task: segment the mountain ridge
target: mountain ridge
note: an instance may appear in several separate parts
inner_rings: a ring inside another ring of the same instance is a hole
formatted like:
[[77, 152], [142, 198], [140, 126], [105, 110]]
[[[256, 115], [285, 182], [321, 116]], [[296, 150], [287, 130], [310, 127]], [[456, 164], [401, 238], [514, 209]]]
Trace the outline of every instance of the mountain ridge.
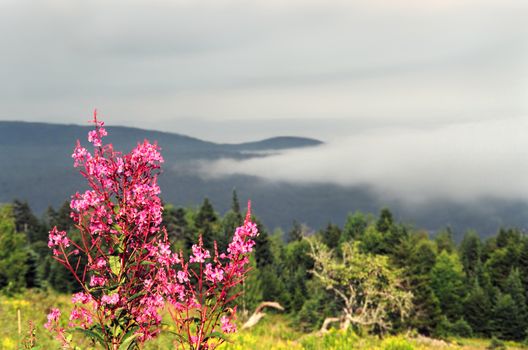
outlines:
[[[240, 149], [267, 149], [263, 147], [272, 147], [269, 149], [284, 149], [311, 146], [315, 146], [325, 143], [321, 141], [313, 138], [286, 135], [282, 136], [276, 136], [254, 141], [237, 143], [225, 143], [208, 141], [197, 137], [175, 132], [170, 132], [153, 129], [146, 129], [135, 127], [131, 127], [119, 125], [104, 125], [108, 130], [119, 131], [138, 132], [162, 136], [162, 138], [171, 137], [184, 139], [189, 141], [224, 147]], [[4, 121], [0, 121], [0, 132], [2, 132], [2, 128], [8, 127], [23, 128], [27, 130], [31, 128], [78, 128], [86, 132], [91, 129], [91, 125], [83, 125], [72, 123], [65, 124], [59, 123], [35, 122], [9, 120]], [[156, 138], [150, 141], [157, 141]]]
[[[376, 213], [383, 207], [389, 207], [397, 219], [434, 232], [450, 225], [458, 239], [466, 229], [475, 229], [483, 236], [491, 236], [502, 226], [526, 227], [528, 220], [528, 204], [524, 202], [493, 199], [485, 199], [476, 204], [463, 204], [449, 201], [431, 202], [415, 207], [411, 207], [393, 198], [384, 198], [367, 186], [347, 187], [329, 183], [308, 185], [265, 180], [265, 176], [259, 177], [238, 174], [220, 177], [208, 177], [196, 171], [196, 164], [225, 158], [242, 159], [268, 156], [267, 151], [271, 154], [290, 149], [319, 146], [325, 144], [315, 139], [288, 137], [279, 137], [237, 144], [219, 144], [180, 134], [118, 126], [108, 126], [109, 135], [105, 140], [126, 153], [145, 138], [160, 144], [165, 162], [159, 180], [163, 201], [179, 206], [197, 206], [208, 196], [218, 212], [223, 213], [229, 209], [232, 191], [235, 187], [241, 202], [251, 199], [255, 213], [267, 227], [288, 230], [294, 219], [317, 230], [330, 222], [343, 225], [348, 213], [359, 210], [368, 213]], [[86, 189], [85, 181], [73, 166], [71, 156], [77, 139], [87, 146], [86, 135], [91, 126], [86, 126], [28, 122], [0, 121], [0, 202], [10, 202], [16, 198], [28, 201], [36, 213], [43, 213], [49, 205], [58, 207], [74, 193]]]

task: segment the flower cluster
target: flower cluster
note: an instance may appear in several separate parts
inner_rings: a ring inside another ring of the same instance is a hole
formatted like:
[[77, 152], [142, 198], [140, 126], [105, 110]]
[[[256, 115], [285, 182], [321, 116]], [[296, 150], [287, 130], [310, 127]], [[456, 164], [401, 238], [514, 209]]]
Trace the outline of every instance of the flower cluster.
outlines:
[[65, 329], [60, 326], [59, 321], [61, 314], [60, 310], [56, 308], [52, 308], [50, 312], [47, 316], [47, 322], [44, 326], [45, 328], [54, 333], [55, 333], [56, 337], [59, 341], [62, 344], [63, 348], [67, 348], [69, 342], [66, 338], [65, 333]]
[[148, 280], [154, 285], [164, 285], [166, 281], [160, 278], [158, 271], [176, 263], [177, 256], [170, 251], [165, 232], [161, 227], [162, 205], [159, 195], [160, 190], [157, 184], [157, 174], [163, 159], [157, 146], [146, 141], [139, 145], [129, 154], [124, 155], [114, 150], [111, 144], [105, 145], [102, 140], [108, 133], [94, 113], [95, 130], [89, 131], [88, 140], [95, 148], [91, 153], [78, 142], [72, 155], [74, 166], [80, 168], [90, 187], [87, 191], [73, 195], [70, 205], [72, 218], [79, 230], [80, 238], [75, 240], [55, 227], [50, 232], [48, 246], [53, 249], [54, 257], [70, 271], [83, 289], [82, 294], [76, 294], [72, 300], [75, 305], [70, 315], [70, 324], [96, 332], [108, 343], [121, 343], [128, 332], [136, 333], [142, 342], [158, 333], [161, 320], [158, 310], [163, 306], [163, 295], [160, 289], [150, 290], [148, 294], [144, 289], [144, 282]]
[[[255, 244], [253, 238], [258, 235], [257, 227], [251, 220], [250, 204], [248, 204], [247, 216], [243, 225], [237, 228], [226, 252], [219, 253], [215, 241], [213, 254], [205, 248], [201, 236], [198, 243], [192, 246], [192, 253], [186, 263], [182, 257], [177, 266], [167, 272], [169, 279], [177, 292], [168, 294], [169, 311], [179, 333], [188, 336], [179, 340], [184, 347], [189, 344], [194, 349], [212, 349], [224, 340], [220, 338], [216, 338], [211, 335], [220, 331], [226, 334], [232, 333], [236, 331], [234, 320], [236, 316], [236, 307], [233, 303], [239, 295], [235, 290], [236, 286], [242, 283], [248, 271], [248, 255], [252, 250]], [[179, 272], [174, 273], [179, 268]]]
[[[94, 129], [88, 133], [88, 141], [95, 147], [91, 153], [78, 142], [72, 155], [75, 167], [80, 168], [90, 188], [83, 193], [74, 193], [70, 204], [72, 217], [81, 237], [75, 239], [66, 232], [54, 228], [50, 231], [48, 246], [53, 249], [54, 258], [69, 270], [82, 288], [81, 292], [73, 295], [69, 326], [85, 329], [106, 347], [111, 344], [113, 348], [124, 342], [142, 342], [156, 335], [160, 330], [162, 308], [168, 307], [180, 336], [176, 340], [195, 349], [213, 348], [224, 339], [213, 335], [220, 332], [231, 333], [237, 330], [233, 321], [236, 313], [234, 302], [238, 295], [233, 289], [243, 281], [248, 270], [248, 255], [256, 243], [251, 239], [258, 234], [257, 226], [251, 221], [250, 206], [243, 226], [237, 228], [226, 252], [219, 253], [215, 242], [213, 253], [205, 248], [201, 237], [192, 247], [192, 255], [186, 259], [181, 252], [172, 252], [165, 229], [161, 226], [163, 210], [157, 178], [163, 160], [158, 146], [147, 141], [140, 143], [127, 155], [114, 151], [113, 146], [102, 141], [108, 134], [94, 112]], [[47, 328], [57, 332], [59, 339], [64, 339], [64, 329], [59, 327], [59, 311], [55, 308], [48, 317]]]

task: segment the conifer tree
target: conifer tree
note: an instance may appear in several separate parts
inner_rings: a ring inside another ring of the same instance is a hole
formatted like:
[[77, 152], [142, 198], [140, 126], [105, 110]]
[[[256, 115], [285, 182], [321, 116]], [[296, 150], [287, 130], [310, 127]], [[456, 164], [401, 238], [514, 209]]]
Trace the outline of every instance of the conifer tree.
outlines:
[[15, 199], [12, 206], [12, 214], [14, 218], [15, 222], [15, 226], [16, 232], [25, 233], [28, 243], [30, 243], [41, 240], [47, 240], [47, 233], [45, 229], [41, 224], [37, 217], [33, 213], [27, 201], [22, 201]]
[[511, 327], [511, 325], [516, 325], [520, 323], [519, 316], [517, 312], [516, 305], [511, 295], [506, 293], [499, 293], [496, 303], [493, 308], [492, 328], [492, 335], [502, 339], [519, 339], [525, 332], [518, 333], [519, 329], [516, 327]]
[[218, 217], [211, 203], [208, 198], [205, 198], [202, 204], [199, 209], [195, 219], [195, 225], [197, 233], [202, 235], [204, 247], [208, 249], [213, 249], [213, 241], [218, 240], [218, 236], [217, 231], [215, 226], [218, 221]]
[[455, 244], [453, 238], [453, 233], [450, 227], [445, 228], [447, 229], [442, 230], [436, 235], [435, 240], [437, 247], [438, 253], [441, 253], [443, 251], [447, 251], [448, 253], [452, 253], [456, 250]]
[[519, 262], [518, 266], [519, 266], [520, 277], [523, 285], [524, 290], [528, 292], [528, 238], [525, 237], [520, 247]]
[[430, 335], [435, 329], [440, 319], [441, 312], [439, 301], [431, 287], [431, 272], [436, 260], [436, 247], [433, 242], [429, 240], [427, 236], [415, 236], [410, 237], [408, 245], [410, 248], [406, 264], [405, 265], [406, 277], [409, 288], [414, 293], [413, 302], [412, 315], [409, 321], [411, 327], [416, 329], [423, 334]]
[[180, 207], [176, 208], [172, 205], [165, 205], [164, 210], [162, 216], [163, 224], [166, 228], [169, 239], [171, 242], [182, 241], [185, 239], [185, 234], [189, 229], [187, 221], [185, 217], [185, 209]]
[[363, 236], [368, 225], [368, 222], [366, 217], [361, 211], [357, 211], [353, 214], [348, 215], [344, 226], [343, 231], [341, 238], [341, 243], [357, 239], [359, 239]]
[[435, 264], [431, 271], [431, 286], [440, 303], [441, 310], [448, 318], [452, 322], [456, 321], [462, 313], [462, 301], [464, 297], [464, 278], [462, 265], [459, 260], [458, 255], [454, 254], [450, 254], [444, 250], [438, 256]]
[[302, 240], [303, 236], [303, 229], [300, 223], [296, 220], [294, 220], [292, 226], [292, 227], [288, 233], [286, 241], [287, 243], [292, 242], [294, 242]]
[[489, 321], [491, 317], [492, 304], [489, 295], [480, 285], [478, 279], [474, 279], [472, 287], [465, 299], [463, 303], [463, 315], [465, 320], [469, 323], [475, 334], [486, 337], [490, 335], [490, 325]]
[[271, 250], [271, 239], [268, 232], [262, 224], [258, 219], [254, 218], [253, 220], [257, 225], [259, 231], [259, 235], [253, 240], [256, 242], [254, 253], [257, 268], [261, 269], [265, 266], [274, 264], [274, 258], [273, 254]]
[[366, 253], [379, 254], [387, 254], [387, 248], [385, 242], [385, 238], [382, 232], [378, 231], [375, 225], [372, 224], [367, 227], [363, 236], [360, 241], [360, 246], [362, 251]]
[[323, 231], [322, 229], [319, 233], [319, 237], [320, 236], [322, 241], [327, 247], [331, 248], [335, 248], [339, 246], [340, 239], [341, 235], [341, 229], [337, 225], [330, 223], [329, 222]]
[[391, 211], [387, 208], [383, 208], [380, 213], [378, 220], [376, 224], [376, 228], [378, 232], [385, 233], [389, 231], [393, 224], [393, 216]]
[[[519, 248], [512, 246], [506, 246], [495, 249], [490, 255], [489, 259], [485, 263], [485, 269], [489, 272], [491, 280], [494, 286], [501, 288], [505, 285], [506, 280], [508, 277], [512, 269], [516, 267], [516, 263], [518, 255], [516, 257], [515, 251]], [[519, 254], [520, 256], [520, 249]]]
[[28, 271], [28, 257], [27, 242], [25, 234], [16, 232], [16, 228], [15, 219], [13, 215], [13, 208], [7, 205], [0, 208], [0, 290], [4, 290], [9, 293], [17, 292], [26, 287], [26, 279]]
[[479, 237], [475, 231], [471, 230], [466, 232], [462, 241], [459, 248], [460, 254], [460, 258], [467, 280], [471, 281], [477, 277], [478, 270], [481, 265], [482, 245]]
[[240, 210], [240, 206], [236, 189], [233, 189], [232, 196], [231, 211], [241, 216], [239, 217], [242, 219], [241, 211]]
[[525, 338], [528, 325], [527, 321], [528, 313], [525, 294], [520, 277], [519, 271], [517, 269], [513, 269], [507, 279], [504, 290], [507, 294], [511, 295], [513, 302], [515, 305], [515, 312], [511, 315], [511, 319], [509, 323], [512, 333], [515, 333], [515, 340], [522, 340]]

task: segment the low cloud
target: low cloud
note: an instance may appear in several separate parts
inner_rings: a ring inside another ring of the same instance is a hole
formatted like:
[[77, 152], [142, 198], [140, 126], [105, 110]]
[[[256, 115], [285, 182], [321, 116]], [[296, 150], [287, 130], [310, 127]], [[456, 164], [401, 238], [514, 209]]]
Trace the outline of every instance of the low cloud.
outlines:
[[528, 139], [525, 134], [528, 129], [528, 117], [451, 124], [424, 128], [392, 128], [371, 130], [335, 141], [316, 148], [293, 150], [277, 155], [240, 161], [225, 159], [202, 165], [200, 171], [202, 175], [211, 177], [246, 174], [274, 181], [284, 181], [294, 183], [333, 183], [345, 186], [369, 185], [382, 196], [399, 199], [412, 203], [435, 199], [446, 199], [462, 201], [475, 200], [483, 198], [528, 199]]

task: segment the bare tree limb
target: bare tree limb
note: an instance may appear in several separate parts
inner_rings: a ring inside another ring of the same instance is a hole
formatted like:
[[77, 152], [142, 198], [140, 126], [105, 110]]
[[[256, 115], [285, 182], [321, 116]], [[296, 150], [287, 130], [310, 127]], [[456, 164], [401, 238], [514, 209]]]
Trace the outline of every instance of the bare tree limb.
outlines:
[[262, 311], [264, 308], [269, 307], [277, 309], [277, 310], [284, 311], [284, 309], [278, 302], [264, 301], [266, 302], [261, 302], [257, 307], [254, 312], [250, 317], [244, 324], [241, 329], [245, 329], [250, 328], [257, 324], [266, 314]]
[[341, 318], [335, 317], [326, 317], [319, 331], [319, 333], [323, 334], [328, 332], [328, 328], [331, 323], [341, 322], [342, 320]]

